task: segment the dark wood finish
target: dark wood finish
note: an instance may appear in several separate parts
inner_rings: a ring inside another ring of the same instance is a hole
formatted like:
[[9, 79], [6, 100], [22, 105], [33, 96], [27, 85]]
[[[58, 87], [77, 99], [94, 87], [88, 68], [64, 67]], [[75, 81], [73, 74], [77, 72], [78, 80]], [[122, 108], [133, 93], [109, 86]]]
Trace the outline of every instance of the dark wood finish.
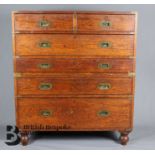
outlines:
[[120, 142], [122, 145], [126, 145], [129, 140], [128, 134], [131, 132], [131, 129], [127, 129], [129, 130], [120, 131]]
[[[101, 11], [97, 12], [89, 11], [15, 11], [12, 15], [13, 42], [14, 58], [16, 113], [16, 121], [21, 133], [21, 141], [22, 145], [27, 145], [29, 138], [29, 132], [34, 131], [112, 131], [120, 131], [120, 144], [126, 145], [129, 139], [128, 135], [131, 131], [133, 127], [134, 95], [135, 85], [135, 68], [136, 46], [137, 18], [137, 12], [123, 12]], [[47, 84], [48, 83], [53, 84], [40, 87], [41, 83]], [[40, 129], [36, 128], [30, 128], [32, 126], [39, 125]], [[46, 125], [53, 125], [53, 128], [45, 128]], [[24, 125], [30, 125], [25, 130]], [[111, 66], [107, 69], [103, 68], [106, 66]], [[98, 84], [109, 84], [102, 86]], [[47, 88], [51, 86], [46, 90], [39, 88]], [[41, 69], [39, 64], [43, 64]], [[39, 24], [44, 25], [42, 28]]]
[[[78, 28], [77, 27], [78, 32], [89, 32], [93, 33], [106, 31], [119, 32], [125, 31], [126, 32], [133, 32], [135, 29], [135, 20], [134, 22], [135, 15], [105, 15], [87, 14], [79, 14], [77, 15], [78, 25], [77, 24]], [[105, 27], [100, 24], [104, 21], [108, 21], [112, 24], [109, 27]]]
[[22, 145], [25, 146], [28, 144], [29, 140], [29, 133], [25, 131], [20, 132], [21, 135], [20, 140]]
[[[133, 70], [133, 59], [124, 59], [104, 58], [17, 58], [16, 61], [16, 72], [25, 73], [70, 73], [95, 73], [125, 73], [132, 72]], [[47, 67], [43, 68], [41, 68], [41, 64], [47, 64]], [[110, 66], [106, 68], [102, 67], [102, 63], [103, 64]]]
[[[100, 98], [54, 98], [50, 99], [42, 98], [18, 98], [17, 103], [18, 113], [17, 111], [18, 122], [17, 122], [19, 127], [24, 130], [28, 130], [27, 126], [35, 125], [38, 126], [41, 124], [45, 127], [49, 125], [54, 126], [62, 126], [66, 125], [70, 130], [82, 130], [99, 129], [97, 130], [113, 129], [130, 128], [131, 126], [130, 122], [131, 112], [131, 99], [126, 99], [118, 98], [120, 99]], [[50, 116], [45, 116], [41, 115], [43, 111], [49, 111], [51, 112]], [[102, 111], [106, 111], [110, 113], [106, 116], [101, 116], [99, 113]], [[67, 130], [65, 129], [60, 129], [61, 130]], [[43, 130], [47, 129], [40, 129]]]
[[[51, 12], [49, 11], [43, 12], [39, 11], [35, 13], [31, 11], [27, 12], [21, 11], [23, 12], [14, 12], [14, 17], [15, 23], [14, 30], [15, 32], [32, 33], [45, 33], [43, 32], [49, 33], [47, 32], [60, 33], [58, 32], [65, 33], [74, 32], [74, 20], [78, 21], [77, 22], [76, 29], [77, 29], [76, 33], [84, 32], [87, 33], [95, 33], [102, 34], [112, 32], [116, 34], [120, 34], [120, 33], [124, 34], [128, 33], [132, 34], [135, 30], [135, 17], [136, 13], [132, 12], [130, 13], [125, 12], [124, 14], [121, 12], [115, 12], [117, 13], [111, 12], [97, 12], [99, 13], [91, 12], [71, 12], [73, 11], [67, 12], [59, 12], [55, 11]], [[41, 28], [38, 24], [40, 20], [45, 20], [49, 22], [51, 24], [45, 28]], [[108, 29], [101, 26], [101, 22], [105, 20], [111, 22], [111, 26]], [[75, 17], [76, 19], [73, 18]]]
[[[30, 34], [16, 34], [15, 41], [15, 48], [16, 54], [21, 56], [34, 55], [90, 55], [111, 56], [115, 56], [113, 57], [120, 56], [132, 56], [133, 54], [133, 46], [134, 36], [132, 35], [102, 35], [64, 35], [36, 34], [37, 35]], [[49, 42], [50, 46], [52, 47], [44, 48], [40, 47], [39, 44], [42, 42]], [[112, 45], [110, 47], [106, 48], [101, 47], [101, 42], [108, 42]]]
[[[66, 32], [72, 32], [73, 30], [73, 15], [71, 14], [38, 14], [16, 14], [15, 17], [15, 31], [40, 31], [47, 32], [45, 31]], [[44, 20], [48, 22], [49, 24], [49, 26], [45, 27], [40, 27], [39, 22], [41, 21]]]
[[[17, 88], [17, 93], [19, 96], [22, 95], [35, 95], [39, 96], [43, 95], [66, 94], [75, 94], [73, 95], [80, 94], [114, 94], [131, 95], [133, 91], [132, 88], [132, 78], [97, 78], [93, 79], [88, 77], [82, 78], [58, 78], [51, 77], [47, 78], [18, 78], [16, 82]], [[47, 83], [52, 84], [52, 88], [48, 90], [42, 90], [39, 88], [42, 83]], [[111, 85], [111, 88], [107, 89], [108, 90], [101, 90], [98, 88], [101, 83], [107, 83]]]

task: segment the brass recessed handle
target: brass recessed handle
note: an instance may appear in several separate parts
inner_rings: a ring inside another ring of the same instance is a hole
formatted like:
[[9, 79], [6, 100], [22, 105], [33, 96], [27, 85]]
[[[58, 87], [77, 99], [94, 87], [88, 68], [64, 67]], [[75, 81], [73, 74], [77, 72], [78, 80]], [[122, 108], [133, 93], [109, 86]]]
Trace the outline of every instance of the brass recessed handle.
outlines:
[[53, 84], [51, 83], [40, 83], [39, 88], [41, 90], [49, 90], [53, 88]]
[[40, 20], [38, 24], [40, 28], [45, 28], [49, 27], [50, 24], [49, 21], [45, 20]]
[[112, 25], [113, 24], [109, 21], [102, 21], [101, 24], [102, 27], [111, 27]]
[[47, 41], [43, 41], [39, 42], [39, 47], [42, 48], [50, 48], [51, 47], [51, 43]]
[[101, 63], [97, 66], [101, 69], [110, 69], [111, 67], [111, 65], [107, 63]]
[[97, 116], [103, 117], [107, 117], [110, 113], [110, 112], [106, 110], [102, 110], [97, 113], [99, 115]]
[[52, 115], [52, 112], [48, 110], [42, 110], [41, 112], [40, 110], [40, 115], [44, 117], [48, 117]]
[[41, 69], [47, 69], [51, 68], [52, 65], [48, 63], [42, 63], [38, 64], [38, 67]]
[[112, 44], [109, 42], [105, 41], [103, 42], [102, 42], [99, 44], [101, 48], [110, 48]]
[[103, 90], [107, 90], [111, 88], [111, 84], [107, 83], [100, 83], [99, 85], [98, 83], [98, 87], [97, 85], [98, 89]]

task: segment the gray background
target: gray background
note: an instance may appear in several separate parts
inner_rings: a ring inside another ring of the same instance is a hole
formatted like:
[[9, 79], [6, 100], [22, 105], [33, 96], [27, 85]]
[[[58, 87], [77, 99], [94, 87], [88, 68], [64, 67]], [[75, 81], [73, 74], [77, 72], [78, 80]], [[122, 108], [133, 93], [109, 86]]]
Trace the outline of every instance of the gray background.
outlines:
[[123, 147], [116, 143], [111, 139], [107, 135], [96, 133], [85, 135], [87, 134], [73, 134], [65, 135], [55, 134], [57, 135], [50, 134], [38, 135], [35, 141], [33, 141], [31, 145], [27, 146], [26, 149], [155, 149], [155, 105], [154, 101], [155, 93], [155, 81], [154, 83], [155, 75], [155, 9], [155, 5], [0, 5], [0, 119], [1, 129], [0, 134], [1, 138], [0, 147], [2, 149], [18, 149], [23, 148], [19, 145], [15, 147], [9, 147], [5, 145], [3, 141], [5, 138], [5, 125], [10, 124], [15, 124], [15, 113], [14, 98], [13, 75], [13, 59], [12, 55], [11, 20], [11, 12], [15, 10], [92, 10], [97, 11], [101, 10], [118, 11], [138, 11], [138, 27], [137, 50], [136, 80], [135, 114], [134, 115], [134, 129], [130, 136], [130, 141], [127, 147]]

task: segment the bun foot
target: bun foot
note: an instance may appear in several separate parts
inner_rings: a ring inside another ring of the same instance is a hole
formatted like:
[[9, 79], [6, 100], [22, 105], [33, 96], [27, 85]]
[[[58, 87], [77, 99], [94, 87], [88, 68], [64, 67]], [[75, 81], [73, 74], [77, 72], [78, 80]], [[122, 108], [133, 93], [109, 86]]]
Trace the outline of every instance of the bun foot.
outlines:
[[128, 134], [125, 134], [121, 133], [120, 140], [120, 142], [122, 145], [126, 145], [129, 140]]
[[120, 143], [123, 145], [127, 145], [127, 144], [129, 140], [128, 134], [132, 131], [123, 131], [119, 133], [121, 134], [120, 137]]
[[27, 132], [21, 132], [21, 144], [24, 146], [28, 145], [29, 139], [29, 133]]

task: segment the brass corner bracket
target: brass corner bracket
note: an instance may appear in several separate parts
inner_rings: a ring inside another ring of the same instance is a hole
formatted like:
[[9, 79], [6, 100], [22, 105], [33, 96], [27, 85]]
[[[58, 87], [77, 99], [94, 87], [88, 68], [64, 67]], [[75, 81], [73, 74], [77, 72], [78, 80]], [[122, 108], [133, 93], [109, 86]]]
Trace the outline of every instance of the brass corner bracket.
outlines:
[[131, 77], [135, 77], [136, 73], [134, 72], [128, 72], [128, 76]]
[[73, 14], [73, 33], [76, 33], [77, 31], [77, 13], [75, 11]]
[[23, 75], [20, 73], [15, 73], [14, 76], [15, 78], [19, 78]]

